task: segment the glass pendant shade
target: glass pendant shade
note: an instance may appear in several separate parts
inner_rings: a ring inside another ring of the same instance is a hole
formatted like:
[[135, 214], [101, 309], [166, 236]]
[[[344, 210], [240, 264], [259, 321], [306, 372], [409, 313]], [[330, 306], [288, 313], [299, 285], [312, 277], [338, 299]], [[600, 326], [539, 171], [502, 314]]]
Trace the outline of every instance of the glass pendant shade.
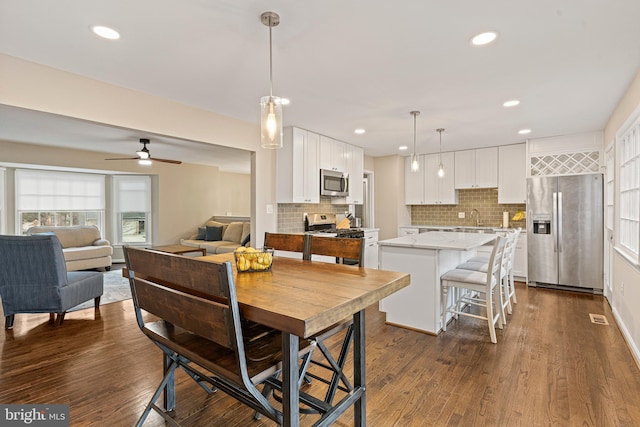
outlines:
[[412, 155], [411, 162], [411, 168], [412, 172], [418, 172], [419, 170], [419, 164], [417, 155], [415, 153]]
[[282, 105], [279, 97], [271, 96], [266, 96], [261, 98], [260, 104], [261, 114], [261, 148], [277, 149], [283, 147], [282, 111]]
[[446, 129], [442, 128], [439, 128], [435, 130], [439, 133], [440, 146], [439, 144], [439, 165], [438, 169], [437, 174], [439, 178], [443, 178], [445, 176], [445, 172], [444, 167], [442, 161], [442, 132]]

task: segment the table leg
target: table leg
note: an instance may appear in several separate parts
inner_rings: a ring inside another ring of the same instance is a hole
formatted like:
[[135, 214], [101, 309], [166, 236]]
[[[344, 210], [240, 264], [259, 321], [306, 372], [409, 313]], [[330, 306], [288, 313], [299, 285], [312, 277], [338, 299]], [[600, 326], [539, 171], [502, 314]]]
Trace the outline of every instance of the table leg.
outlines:
[[365, 311], [362, 310], [354, 314], [353, 318], [354, 324], [354, 388], [357, 389], [360, 387], [364, 390], [362, 395], [356, 402], [354, 408], [354, 426], [361, 427], [366, 426], [366, 368], [365, 345]]
[[282, 339], [283, 367], [282, 375], [283, 379], [283, 427], [295, 427], [299, 426], [299, 390], [298, 383], [299, 379], [298, 362], [299, 338], [295, 335], [282, 332]]

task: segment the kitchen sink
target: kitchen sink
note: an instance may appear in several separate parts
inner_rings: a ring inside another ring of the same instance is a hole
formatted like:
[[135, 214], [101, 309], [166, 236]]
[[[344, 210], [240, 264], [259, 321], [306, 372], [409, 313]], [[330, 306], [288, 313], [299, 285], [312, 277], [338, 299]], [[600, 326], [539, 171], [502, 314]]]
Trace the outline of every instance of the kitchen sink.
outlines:
[[496, 230], [492, 227], [458, 227], [451, 230], [456, 232], [477, 233], [494, 234]]

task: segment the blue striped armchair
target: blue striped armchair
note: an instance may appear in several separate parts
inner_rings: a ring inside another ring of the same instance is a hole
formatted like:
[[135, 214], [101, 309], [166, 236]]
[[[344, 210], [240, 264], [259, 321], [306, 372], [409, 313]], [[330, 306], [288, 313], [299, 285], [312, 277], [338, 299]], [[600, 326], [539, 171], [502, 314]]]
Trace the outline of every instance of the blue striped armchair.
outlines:
[[100, 272], [90, 271], [81, 271], [67, 272], [61, 245], [56, 235], [12, 236], [1, 235], [0, 240], [0, 294], [5, 320], [5, 329], [12, 329], [16, 313], [50, 313], [50, 321], [56, 313], [54, 324], [61, 325], [67, 310], [90, 299], [95, 299], [95, 307], [98, 308], [103, 289], [103, 277]]

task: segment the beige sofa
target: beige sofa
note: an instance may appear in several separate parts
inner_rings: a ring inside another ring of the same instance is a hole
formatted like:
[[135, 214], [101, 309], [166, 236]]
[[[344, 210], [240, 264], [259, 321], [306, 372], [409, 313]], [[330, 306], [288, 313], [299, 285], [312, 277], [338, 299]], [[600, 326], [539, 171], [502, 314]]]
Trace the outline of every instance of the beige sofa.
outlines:
[[43, 233], [54, 233], [58, 238], [62, 246], [67, 271], [73, 271], [99, 268], [103, 268], [107, 271], [111, 269], [113, 249], [109, 241], [101, 238], [99, 229], [94, 226], [63, 226], [59, 227], [45, 226], [33, 226], [26, 231], [28, 235]]
[[[216, 254], [232, 252], [243, 244], [249, 245], [250, 222], [236, 222], [224, 223], [212, 220], [207, 222], [203, 227], [199, 227], [199, 233], [193, 234], [187, 239], [181, 239], [181, 245], [196, 247], [206, 249], [207, 254]], [[212, 233], [206, 236], [207, 226]], [[204, 228], [205, 235], [202, 234]]]

